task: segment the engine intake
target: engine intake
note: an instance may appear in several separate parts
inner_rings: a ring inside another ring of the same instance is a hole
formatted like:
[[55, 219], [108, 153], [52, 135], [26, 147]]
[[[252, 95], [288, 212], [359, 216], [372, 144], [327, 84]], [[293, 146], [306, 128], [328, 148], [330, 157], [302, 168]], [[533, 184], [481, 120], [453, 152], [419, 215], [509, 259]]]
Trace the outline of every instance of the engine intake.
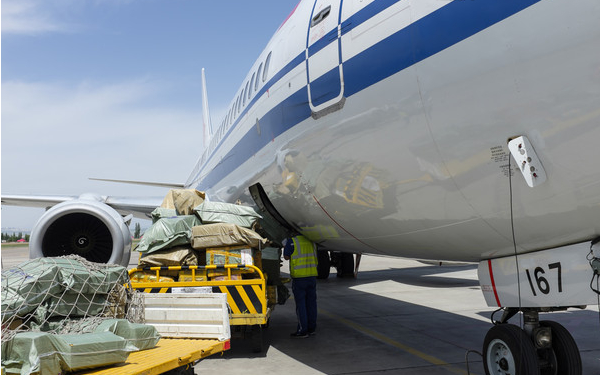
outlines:
[[82, 195], [78, 199], [61, 203], [48, 210], [37, 222], [32, 232], [30, 240], [30, 258], [47, 257], [53, 257], [74, 254], [81, 256], [92, 262], [118, 264], [125, 266], [129, 264], [131, 252], [131, 236], [128, 227], [120, 214], [112, 208], [104, 203], [101, 197], [93, 195]]

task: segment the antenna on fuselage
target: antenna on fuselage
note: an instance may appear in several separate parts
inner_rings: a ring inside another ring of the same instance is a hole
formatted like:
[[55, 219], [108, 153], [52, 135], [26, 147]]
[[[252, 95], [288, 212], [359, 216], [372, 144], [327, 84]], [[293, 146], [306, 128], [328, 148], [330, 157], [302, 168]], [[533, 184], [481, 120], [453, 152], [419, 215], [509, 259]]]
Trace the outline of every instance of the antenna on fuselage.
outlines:
[[203, 139], [204, 149], [206, 149], [210, 143], [213, 134], [209, 111], [208, 102], [206, 81], [205, 74], [205, 70], [203, 67], [201, 72], [202, 84], [202, 101], [203, 123]]

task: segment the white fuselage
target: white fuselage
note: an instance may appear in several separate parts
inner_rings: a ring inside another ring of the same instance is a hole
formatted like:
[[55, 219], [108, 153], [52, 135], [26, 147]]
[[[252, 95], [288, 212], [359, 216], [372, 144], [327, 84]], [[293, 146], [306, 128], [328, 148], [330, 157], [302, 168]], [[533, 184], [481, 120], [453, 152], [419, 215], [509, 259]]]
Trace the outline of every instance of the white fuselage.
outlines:
[[[215, 200], [252, 202], [247, 187], [260, 182], [276, 209], [289, 223], [329, 249], [429, 259], [474, 260], [511, 254], [527, 252], [585, 241], [600, 236], [600, 37], [600, 3], [596, 0], [545, 0], [479, 1], [303, 0], [277, 31], [249, 73], [187, 185], [206, 191]], [[531, 189], [517, 170], [510, 177], [508, 139], [523, 135], [530, 140], [546, 172], [547, 181]]]

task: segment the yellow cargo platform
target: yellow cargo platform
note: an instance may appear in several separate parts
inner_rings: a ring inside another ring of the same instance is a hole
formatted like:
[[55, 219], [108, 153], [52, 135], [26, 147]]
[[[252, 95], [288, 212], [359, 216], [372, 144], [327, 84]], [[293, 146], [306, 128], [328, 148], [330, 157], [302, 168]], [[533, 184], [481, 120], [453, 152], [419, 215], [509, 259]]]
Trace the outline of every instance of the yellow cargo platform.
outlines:
[[[224, 265], [190, 266], [169, 266], [137, 268], [129, 270], [132, 288], [147, 293], [172, 293], [172, 288], [202, 288], [208, 293], [225, 293], [227, 297], [227, 303], [229, 307], [229, 321], [230, 325], [244, 331], [244, 336], [249, 335], [252, 339], [253, 352], [263, 352], [262, 328], [268, 325], [270, 317], [274, 304], [267, 299], [266, 279], [262, 271], [254, 265], [236, 264], [226, 264]], [[172, 281], [166, 280], [165, 275], [185, 271], [185, 281]], [[152, 281], [136, 279], [133, 275], [139, 272], [143, 272], [152, 277]], [[211, 274], [220, 274], [219, 279], [207, 280], [205, 276]]]
[[[138, 268], [129, 270], [130, 276], [137, 272], [143, 271], [152, 273], [155, 281], [144, 282], [132, 281], [131, 285], [134, 289], [149, 293], [171, 293], [172, 288], [199, 287], [204, 287], [215, 293], [226, 293], [230, 311], [229, 317], [231, 325], [266, 325], [270, 316], [272, 306], [268, 306], [266, 291], [266, 280], [261, 270], [253, 265], [233, 264], [225, 265], [191, 266], [169, 266]], [[188, 271], [189, 281], [165, 281], [163, 276], [168, 271]], [[205, 272], [223, 272], [223, 280], [195, 281], [201, 279], [199, 275]], [[254, 274], [255, 278], [247, 279], [234, 279], [236, 270], [248, 274]]]
[[137, 352], [131, 353], [125, 363], [102, 368], [78, 372], [74, 374], [81, 375], [131, 375], [140, 374], [149, 375], [160, 374], [187, 365], [191, 366], [197, 361], [213, 354], [219, 353], [230, 349], [230, 340], [223, 341], [204, 339], [168, 339], [164, 338], [160, 340], [155, 348]]

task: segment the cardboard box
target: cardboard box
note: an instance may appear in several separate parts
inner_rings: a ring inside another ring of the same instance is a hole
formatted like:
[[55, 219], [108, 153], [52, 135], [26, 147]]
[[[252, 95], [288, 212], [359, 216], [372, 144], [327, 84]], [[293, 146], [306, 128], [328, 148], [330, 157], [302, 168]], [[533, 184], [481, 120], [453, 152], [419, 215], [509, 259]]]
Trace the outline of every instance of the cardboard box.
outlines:
[[206, 281], [208, 281], [206, 270], [195, 270], [195, 281], [194, 279], [192, 270], [186, 270], [182, 271], [179, 271], [179, 276], [178, 281], [181, 282]]
[[228, 271], [226, 270], [209, 270], [208, 275], [209, 278], [213, 281], [217, 281], [238, 280], [242, 280], [242, 274], [241, 270], [231, 270], [231, 277], [232, 278], [228, 279]]
[[259, 234], [249, 229], [241, 227], [237, 225], [228, 223], [215, 223], [213, 224], [199, 225], [192, 227], [192, 247], [197, 250], [230, 246], [260, 247], [265, 245], [266, 239], [262, 238]]
[[224, 247], [220, 248], [210, 248], [206, 250], [206, 264], [209, 265], [242, 264], [253, 265], [252, 250], [253, 249], [241, 247]]
[[136, 282], [140, 283], [145, 282], [173, 282], [175, 281], [172, 277], [160, 275], [161, 276], [157, 279], [155, 271], [146, 271], [148, 272], [140, 271], [135, 271], [130, 277], [131, 282]]

